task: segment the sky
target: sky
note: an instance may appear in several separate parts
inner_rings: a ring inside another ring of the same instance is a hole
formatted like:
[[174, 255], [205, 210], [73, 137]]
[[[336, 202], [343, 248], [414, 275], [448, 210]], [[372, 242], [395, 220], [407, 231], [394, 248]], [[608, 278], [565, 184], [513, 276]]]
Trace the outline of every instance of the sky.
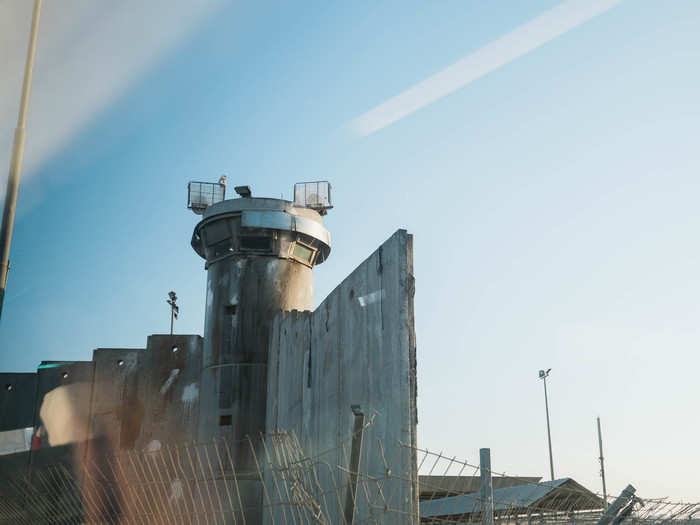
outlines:
[[[254, 195], [290, 198], [295, 181], [330, 180], [335, 207], [324, 220], [334, 239], [330, 259], [314, 270], [316, 304], [397, 228], [414, 234], [418, 358], [419, 446], [477, 462], [479, 447], [490, 447], [494, 472], [549, 476], [543, 389], [537, 370], [553, 368], [548, 382], [555, 475], [572, 477], [592, 490], [600, 491], [596, 418], [601, 417], [609, 494], [635, 484], [638, 496], [698, 501], [700, 457], [697, 451], [700, 288], [697, 198], [700, 188], [697, 132], [700, 121], [700, 2], [637, 0], [478, 2], [473, 0], [273, 3], [126, 1], [119, 8], [86, 0], [44, 0], [6, 300], [0, 327], [0, 371], [33, 371], [41, 360], [89, 360], [97, 347], [145, 347], [147, 335], [169, 331], [168, 290], [176, 290], [181, 308], [178, 333], [203, 333], [205, 270], [188, 242], [198, 218], [186, 209], [186, 184], [191, 180], [215, 181], [224, 173], [231, 184], [251, 184]], [[0, 115], [0, 165], [8, 166], [30, 19], [30, 1], [0, 0]]]

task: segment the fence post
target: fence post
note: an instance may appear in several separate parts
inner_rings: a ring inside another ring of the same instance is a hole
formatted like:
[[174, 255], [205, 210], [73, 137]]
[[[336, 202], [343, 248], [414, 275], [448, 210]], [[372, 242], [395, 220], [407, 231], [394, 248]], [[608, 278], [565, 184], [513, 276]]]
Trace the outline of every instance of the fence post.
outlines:
[[345, 520], [347, 525], [352, 525], [353, 521], [356, 504], [355, 500], [357, 485], [362, 445], [364, 425], [364, 415], [359, 405], [352, 405], [351, 408], [354, 415], [354, 425], [352, 437], [349, 470], [349, 483], [345, 507]]
[[623, 491], [607, 508], [599, 520], [596, 525], [609, 525], [620, 511], [633, 499], [636, 489], [630, 484], [623, 490]]
[[481, 519], [482, 525], [494, 525], [493, 506], [493, 497], [492, 482], [491, 467], [490, 448], [480, 448], [480, 489], [481, 511]]

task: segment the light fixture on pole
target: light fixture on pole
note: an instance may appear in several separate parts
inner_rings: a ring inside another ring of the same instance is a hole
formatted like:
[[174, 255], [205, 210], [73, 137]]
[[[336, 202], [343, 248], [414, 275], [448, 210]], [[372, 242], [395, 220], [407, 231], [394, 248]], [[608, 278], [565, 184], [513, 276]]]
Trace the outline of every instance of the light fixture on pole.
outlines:
[[539, 378], [543, 380], [544, 388], [545, 401], [546, 417], [547, 426], [548, 444], [549, 450], [550, 468], [551, 480], [554, 481], [554, 475], [553, 460], [551, 439], [550, 424], [548, 404], [547, 390], [546, 381], [552, 368], [550, 368], [546, 370], [539, 370]]
[[173, 335], [174, 320], [178, 318], [179, 308], [176, 303], [177, 297], [175, 291], [171, 291], [168, 293], [169, 299], [165, 301], [170, 305], [171, 309], [170, 335]]

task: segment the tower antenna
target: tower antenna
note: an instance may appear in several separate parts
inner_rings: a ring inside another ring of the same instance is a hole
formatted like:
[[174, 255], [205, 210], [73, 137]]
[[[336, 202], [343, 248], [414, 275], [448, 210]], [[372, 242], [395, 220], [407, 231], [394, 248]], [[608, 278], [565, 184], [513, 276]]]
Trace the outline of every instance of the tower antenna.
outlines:
[[604, 462], [602, 442], [602, 435], [601, 428], [600, 417], [597, 417], [597, 430], [598, 434], [599, 448], [600, 473], [602, 480], [603, 497], [604, 501], [604, 507], [607, 508], [607, 501], [606, 484], [605, 477]]
[[178, 318], [179, 307], [176, 303], [177, 297], [175, 291], [171, 291], [168, 293], [169, 299], [165, 301], [170, 305], [171, 309], [170, 335], [173, 335], [174, 320]]

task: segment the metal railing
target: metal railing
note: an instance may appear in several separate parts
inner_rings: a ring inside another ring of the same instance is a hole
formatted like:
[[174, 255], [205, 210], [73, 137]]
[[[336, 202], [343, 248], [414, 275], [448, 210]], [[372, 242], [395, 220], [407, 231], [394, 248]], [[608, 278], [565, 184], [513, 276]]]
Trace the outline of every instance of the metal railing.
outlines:
[[316, 181], [314, 182], [302, 182], [294, 184], [294, 204], [297, 206], [310, 208], [315, 210], [324, 215], [328, 209], [332, 209], [331, 192], [331, 184], [327, 181]]
[[216, 183], [193, 181], [188, 184], [188, 203], [187, 207], [200, 215], [207, 207], [224, 200], [226, 186], [220, 183]]

